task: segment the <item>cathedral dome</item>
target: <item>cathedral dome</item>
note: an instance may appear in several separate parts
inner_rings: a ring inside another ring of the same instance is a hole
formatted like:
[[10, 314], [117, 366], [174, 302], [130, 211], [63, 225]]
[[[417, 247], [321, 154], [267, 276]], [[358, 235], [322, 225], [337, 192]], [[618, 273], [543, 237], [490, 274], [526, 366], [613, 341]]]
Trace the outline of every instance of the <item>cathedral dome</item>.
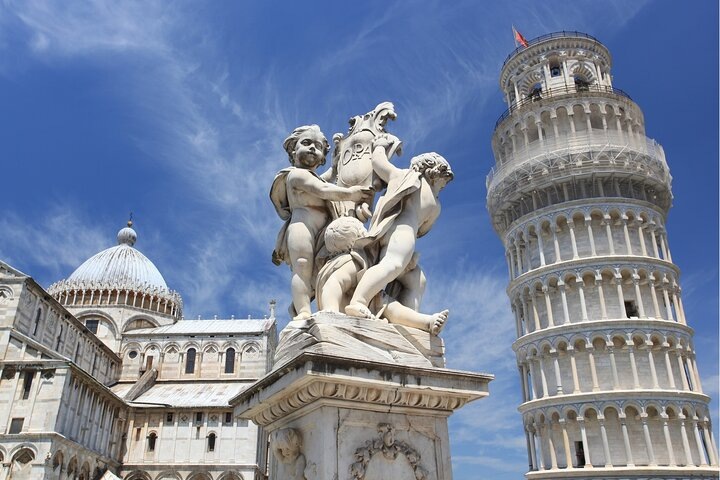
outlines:
[[117, 235], [118, 245], [102, 251], [88, 259], [73, 272], [68, 278], [68, 282], [106, 284], [113, 286], [125, 285], [138, 287], [155, 288], [161, 290], [168, 290], [167, 285], [162, 275], [153, 263], [144, 255], [133, 246], [137, 239], [137, 233], [129, 226], [120, 230]]
[[144, 255], [133, 246], [138, 238], [130, 220], [127, 226], [119, 231], [117, 237], [118, 245], [104, 250], [91, 257], [78, 267], [69, 277], [50, 286], [47, 291], [62, 304], [66, 306], [86, 308], [90, 306], [127, 306], [178, 318], [182, 317], [182, 299], [178, 293], [169, 289], [162, 275], [154, 264]]

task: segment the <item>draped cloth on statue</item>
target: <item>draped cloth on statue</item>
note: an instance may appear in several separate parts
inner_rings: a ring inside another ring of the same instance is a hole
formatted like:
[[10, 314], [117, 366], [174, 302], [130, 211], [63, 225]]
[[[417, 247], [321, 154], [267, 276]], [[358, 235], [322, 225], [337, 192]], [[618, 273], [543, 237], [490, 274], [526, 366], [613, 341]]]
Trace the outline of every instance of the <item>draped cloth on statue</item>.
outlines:
[[[420, 172], [410, 169], [401, 177], [391, 179], [384, 195], [379, 198], [373, 214], [367, 236], [356, 241], [355, 250], [364, 249], [373, 254], [368, 257], [377, 259], [377, 248], [373, 248], [382, 237], [390, 231], [398, 216], [402, 213], [405, 199], [417, 191], [422, 189], [431, 188]], [[417, 236], [419, 238], [425, 235], [429, 230], [430, 225], [426, 228], [420, 227]]]

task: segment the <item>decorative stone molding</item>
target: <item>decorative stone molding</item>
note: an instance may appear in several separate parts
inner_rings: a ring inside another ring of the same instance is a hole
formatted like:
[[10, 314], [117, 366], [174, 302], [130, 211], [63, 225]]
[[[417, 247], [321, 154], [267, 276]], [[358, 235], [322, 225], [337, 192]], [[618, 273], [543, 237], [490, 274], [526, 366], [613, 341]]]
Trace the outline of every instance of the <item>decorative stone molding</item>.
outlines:
[[240, 416], [262, 426], [268, 425], [307, 407], [318, 406], [322, 403], [344, 404], [353, 408], [361, 401], [367, 409], [387, 412], [388, 408], [413, 410], [418, 412], [448, 415], [468, 402], [486, 396], [488, 392], [488, 383], [493, 377], [487, 374], [477, 374], [444, 369], [410, 367], [308, 353], [303, 353], [278, 370], [272, 372], [258, 382], [254, 386], [230, 400], [231, 405], [240, 404], [244, 413]]
[[[538, 350], [541, 344], [549, 344], [555, 349], [560, 342], [568, 343], [579, 335], [583, 336], [590, 343], [592, 339], [602, 336], [607, 340], [621, 333], [626, 337], [636, 333], [641, 332], [646, 335], [657, 334], [661, 335], [664, 341], [671, 337], [685, 344], [691, 344], [693, 330], [688, 326], [664, 320], [655, 320], [624, 319], [620, 320], [593, 321], [591, 326], [584, 323], [574, 323], [552, 327], [552, 331], [545, 329], [536, 332], [532, 332], [520, 338], [513, 343], [513, 349], [518, 352], [534, 348]], [[608, 341], [608, 347], [612, 346]]]
[[659, 225], [664, 224], [665, 214], [656, 206], [647, 202], [628, 202], [624, 199], [619, 199], [615, 202], [607, 198], [603, 198], [602, 201], [594, 202], [589, 199], [579, 201], [567, 202], [536, 210], [532, 218], [524, 218], [510, 225], [504, 235], [506, 245], [512, 242], [520, 231], [526, 236], [530, 227], [538, 229], [542, 223], [546, 221], [554, 224], [559, 217], [570, 219], [576, 214], [581, 213], [587, 218], [592, 212], [599, 211], [608, 216], [610, 211], [633, 212], [637, 218], [643, 213], [650, 214], [651, 221], [660, 221]]
[[12, 289], [11, 287], [2, 285], [4, 286], [0, 286], [0, 306], [9, 304], [12, 299], [14, 298], [14, 294]]
[[378, 425], [379, 437], [365, 442], [364, 446], [356, 449], [354, 454], [357, 461], [350, 465], [350, 470], [351, 478], [355, 480], [364, 480], [370, 462], [375, 455], [382, 454], [385, 459], [395, 461], [399, 455], [403, 455], [407, 460], [411, 467], [416, 480], [427, 480], [429, 476], [428, 471], [420, 464], [421, 456], [417, 450], [407, 443], [395, 440], [394, 427], [389, 424], [382, 423]]

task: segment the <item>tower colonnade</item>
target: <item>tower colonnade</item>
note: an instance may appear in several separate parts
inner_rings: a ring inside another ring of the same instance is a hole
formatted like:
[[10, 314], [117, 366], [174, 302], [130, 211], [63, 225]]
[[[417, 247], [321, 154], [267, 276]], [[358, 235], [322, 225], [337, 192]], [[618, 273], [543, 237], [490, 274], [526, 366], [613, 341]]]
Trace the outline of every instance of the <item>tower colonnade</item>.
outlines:
[[503, 66], [500, 83], [509, 107], [497, 122], [492, 142], [496, 163], [487, 180], [487, 204], [493, 226], [504, 244], [508, 273], [507, 292], [515, 318], [517, 339], [514, 344], [522, 398], [520, 408], [528, 445], [528, 478], [689, 478], [717, 478], [718, 455], [708, 408], [709, 397], [703, 392], [690, 328], [682, 300], [679, 269], [673, 262], [665, 224], [672, 200], [671, 177], [662, 147], [646, 136], [643, 113], [626, 93], [613, 87], [610, 75], [611, 57], [606, 48], [594, 38], [577, 32], [561, 32], [537, 38], [511, 54]]

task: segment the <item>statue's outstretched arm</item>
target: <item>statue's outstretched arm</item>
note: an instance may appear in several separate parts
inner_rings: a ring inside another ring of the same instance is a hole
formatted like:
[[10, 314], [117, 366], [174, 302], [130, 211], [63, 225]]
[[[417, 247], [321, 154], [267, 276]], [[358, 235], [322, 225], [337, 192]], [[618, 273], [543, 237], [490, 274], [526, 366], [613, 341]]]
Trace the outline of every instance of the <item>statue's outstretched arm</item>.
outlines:
[[400, 140], [393, 136], [386, 134], [380, 136], [374, 140], [373, 145], [372, 157], [371, 155], [373, 169], [378, 176], [385, 182], [388, 184], [390, 177], [402, 171], [389, 161], [388, 154], [388, 150], [395, 144], [400, 142]]
[[372, 187], [355, 186], [347, 188], [340, 187], [330, 183], [324, 182], [314, 175], [307, 172], [298, 172], [297, 177], [293, 180], [294, 187], [324, 200], [343, 200], [360, 201], [372, 195], [373, 191]]

